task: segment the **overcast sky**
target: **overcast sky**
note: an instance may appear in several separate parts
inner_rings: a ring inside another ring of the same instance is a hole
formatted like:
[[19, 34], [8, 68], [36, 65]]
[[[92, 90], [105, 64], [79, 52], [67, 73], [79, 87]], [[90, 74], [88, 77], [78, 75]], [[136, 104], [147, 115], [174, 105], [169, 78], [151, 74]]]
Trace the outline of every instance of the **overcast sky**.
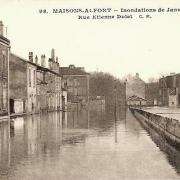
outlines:
[[77, 66], [84, 66], [87, 71], [92, 71], [96, 70], [108, 72], [120, 78], [127, 74], [139, 72], [141, 78], [147, 80], [151, 77], [158, 78], [161, 73], [180, 72], [180, 13], [162, 14], [155, 13], [152, 19], [146, 19], [142, 20], [137, 18], [132, 19], [110, 20], [78, 20], [76, 14], [50, 14], [43, 15], [38, 13], [39, 8], [46, 8], [50, 10], [53, 8], [96, 8], [100, 7], [120, 9], [121, 8], [154, 8], [165, 7], [180, 8], [180, 3], [178, 0], [170, 1], [147, 1], [143, 0], [139, 1], [116, 1], [111, 0], [111, 2], [100, 0], [93, 0], [53, 1], [35, 1], [31, 0], [27, 1], [0, 0], [0, 18], [8, 28], [8, 37], [11, 42], [11, 51], [27, 59], [29, 51], [33, 51], [34, 54], [50, 56], [51, 47], [56, 50], [56, 55], [59, 57], [61, 66], [66, 66], [73, 63]]

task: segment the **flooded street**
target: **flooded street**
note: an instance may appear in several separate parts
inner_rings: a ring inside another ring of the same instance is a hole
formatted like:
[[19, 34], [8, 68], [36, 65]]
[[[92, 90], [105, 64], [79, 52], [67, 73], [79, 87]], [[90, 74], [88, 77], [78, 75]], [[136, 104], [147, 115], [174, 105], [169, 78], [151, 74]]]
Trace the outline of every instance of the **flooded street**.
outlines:
[[52, 113], [16, 118], [14, 123], [4, 122], [0, 124], [0, 179], [25, 180], [43, 180], [47, 179], [74, 180], [113, 180], [126, 179], [157, 180], [155, 179], [167, 180], [180, 179], [180, 153], [171, 147], [164, 141], [160, 138], [158, 134], [152, 130], [146, 131], [129, 111], [121, 110], [116, 124], [114, 121], [113, 113], [106, 114], [101, 112], [88, 112], [84, 110], [80, 112], [58, 113]]

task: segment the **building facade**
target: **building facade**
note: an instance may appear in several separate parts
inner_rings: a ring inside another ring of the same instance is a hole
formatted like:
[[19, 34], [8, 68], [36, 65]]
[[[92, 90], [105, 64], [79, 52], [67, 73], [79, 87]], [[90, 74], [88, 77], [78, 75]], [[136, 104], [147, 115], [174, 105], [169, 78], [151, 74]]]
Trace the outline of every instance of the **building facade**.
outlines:
[[2, 21], [0, 21], [0, 117], [8, 116], [9, 114], [9, 89], [8, 91], [9, 83], [9, 59], [10, 45], [10, 41], [6, 38], [4, 36], [4, 31], [3, 33], [4, 27]]
[[[61, 82], [62, 78], [59, 71], [59, 64], [57, 56], [55, 59], [55, 53], [54, 49], [52, 49], [51, 54], [51, 59], [50, 57], [47, 61], [46, 58], [45, 54], [41, 56], [40, 63], [38, 58], [36, 55], [35, 59], [37, 66], [37, 107], [39, 111], [48, 111], [61, 110], [63, 109], [62, 104], [63, 94], [62, 90], [62, 86]], [[33, 53], [32, 52], [29, 54], [33, 56]]]
[[11, 53], [10, 56], [10, 65], [9, 69], [10, 83], [10, 112], [13, 113], [35, 113], [36, 111], [36, 71], [37, 69], [36, 64], [31, 61], [28, 61], [16, 55]]
[[170, 74], [169, 76], [163, 77], [159, 79], [159, 91], [160, 101], [160, 105], [165, 106], [173, 107], [177, 107], [180, 106], [180, 74]]
[[67, 101], [73, 103], [80, 103], [83, 105], [87, 105], [89, 101], [89, 74], [86, 72], [85, 72], [84, 68], [78, 67], [73, 66], [75, 65], [71, 65], [68, 67], [60, 67], [60, 73], [62, 74], [63, 78], [63, 86], [66, 86], [67, 88]]

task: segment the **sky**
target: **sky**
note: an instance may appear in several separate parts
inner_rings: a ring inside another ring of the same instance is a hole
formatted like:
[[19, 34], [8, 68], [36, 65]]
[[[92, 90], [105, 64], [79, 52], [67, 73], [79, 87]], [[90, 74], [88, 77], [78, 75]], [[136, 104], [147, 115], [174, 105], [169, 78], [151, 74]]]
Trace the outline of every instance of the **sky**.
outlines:
[[157, 78], [164, 74], [168, 74], [171, 72], [180, 73], [180, 13], [153, 13], [151, 19], [141, 19], [137, 18], [129, 19], [107, 20], [79, 20], [76, 14], [40, 14], [39, 9], [45, 8], [50, 11], [54, 8], [110, 8], [114, 9], [127, 8], [169, 8], [180, 8], [180, 2], [177, 0], [167, 1], [169, 0], [133, 0], [110, 0], [112, 1], [102, 0], [44, 0], [0, 0], [0, 17], [7, 29], [7, 36], [11, 43], [11, 51], [21, 57], [28, 58], [28, 52], [32, 51], [40, 57], [41, 53], [49, 57], [53, 47], [56, 53], [59, 58], [61, 66], [67, 66], [70, 64], [83, 67], [89, 72], [98, 71], [108, 72], [119, 78], [123, 77], [130, 73], [132, 74], [139, 73], [141, 78], [146, 81], [152, 77]]

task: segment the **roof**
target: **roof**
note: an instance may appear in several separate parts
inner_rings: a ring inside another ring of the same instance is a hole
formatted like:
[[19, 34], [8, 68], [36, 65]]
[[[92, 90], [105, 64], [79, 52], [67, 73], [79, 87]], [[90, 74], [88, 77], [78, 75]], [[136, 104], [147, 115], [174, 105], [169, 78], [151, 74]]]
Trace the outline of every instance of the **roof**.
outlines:
[[32, 64], [33, 65], [37, 67], [37, 70], [42, 70], [43, 71], [50, 72], [58, 76], [61, 76], [61, 74], [55, 72], [45, 67], [43, 67], [33, 62], [27, 60], [13, 53], [10, 53], [10, 55], [16, 57], [20, 60], [26, 63]]
[[126, 100], [129, 101], [146, 101], [146, 99], [144, 99], [135, 95], [134, 95], [130, 97]]
[[76, 67], [72, 65], [68, 66], [70, 67], [60, 67], [60, 73], [63, 75], [89, 75], [89, 73], [85, 72], [84, 68], [80, 67]]
[[9, 46], [10, 45], [10, 41], [6, 38], [4, 36], [0, 35], [0, 42], [4, 43]]

